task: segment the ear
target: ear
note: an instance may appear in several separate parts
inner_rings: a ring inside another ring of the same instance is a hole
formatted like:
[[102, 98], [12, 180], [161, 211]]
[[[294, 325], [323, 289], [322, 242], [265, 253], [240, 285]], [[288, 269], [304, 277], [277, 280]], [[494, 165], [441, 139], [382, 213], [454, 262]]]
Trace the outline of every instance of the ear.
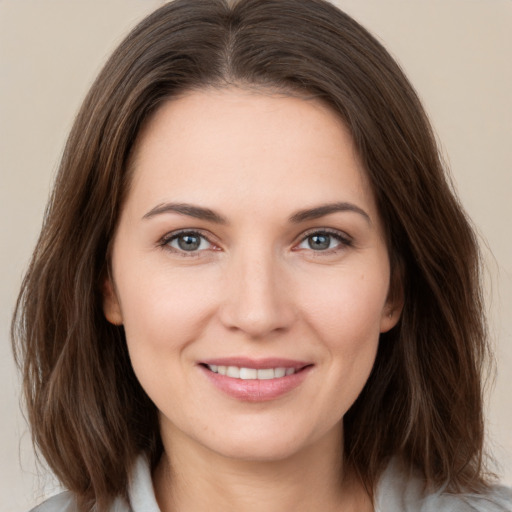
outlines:
[[404, 293], [402, 275], [402, 270], [396, 269], [392, 274], [388, 296], [382, 314], [380, 328], [380, 332], [383, 333], [392, 329], [399, 321], [404, 305]]
[[123, 324], [123, 320], [120, 306], [112, 279], [108, 274], [103, 280], [102, 286], [103, 308], [104, 315], [108, 322], [118, 326]]

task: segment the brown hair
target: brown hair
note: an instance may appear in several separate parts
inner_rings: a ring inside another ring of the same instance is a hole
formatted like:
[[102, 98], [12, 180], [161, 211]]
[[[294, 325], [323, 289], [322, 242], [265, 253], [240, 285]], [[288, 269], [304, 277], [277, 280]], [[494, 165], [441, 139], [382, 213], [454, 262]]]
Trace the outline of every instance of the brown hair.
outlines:
[[450, 490], [477, 489], [486, 485], [482, 470], [483, 438], [481, 376], [487, 348], [480, 292], [478, 248], [471, 228], [446, 179], [432, 131], [420, 102], [400, 68], [381, 45], [354, 20], [324, 0], [178, 0], [165, 5], [139, 24], [116, 50], [96, 80], [82, 106], [68, 140], [40, 236], [18, 300], [12, 331], [17, 360], [23, 371], [25, 396], [34, 442], [62, 483], [77, 495], [82, 511], [94, 505], [103, 511], [116, 495], [126, 495], [128, 476], [136, 455], [145, 452], [154, 466], [162, 452], [156, 409], [137, 381], [130, 364], [122, 328], [107, 323], [102, 311], [101, 281], [106, 272], [108, 248], [129, 183], [128, 158], [142, 124], [168, 98], [191, 89], [233, 84], [309, 94], [325, 101], [341, 116], [351, 133], [374, 190], [386, 228], [394, 278], [404, 290], [404, 309], [399, 325], [382, 336], [374, 369], [360, 397], [345, 416], [345, 457], [370, 490], [390, 457], [398, 454], [407, 466], [422, 471], [428, 484], [436, 486], [447, 483]]

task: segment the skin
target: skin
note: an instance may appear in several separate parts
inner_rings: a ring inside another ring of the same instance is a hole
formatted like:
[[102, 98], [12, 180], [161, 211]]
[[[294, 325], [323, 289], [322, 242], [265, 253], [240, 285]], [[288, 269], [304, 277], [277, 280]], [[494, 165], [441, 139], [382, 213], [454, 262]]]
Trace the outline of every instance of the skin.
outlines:
[[[372, 510], [371, 503], [357, 481], [342, 466], [343, 417], [364, 387], [374, 362], [380, 333], [390, 329], [397, 323], [402, 305], [389, 301], [390, 266], [383, 230], [374, 198], [348, 132], [336, 114], [319, 101], [233, 88], [190, 92], [161, 106], [140, 135], [131, 164], [134, 175], [113, 242], [111, 279], [105, 283], [104, 312], [110, 322], [124, 325], [131, 361], [139, 381], [159, 411], [165, 453], [154, 475], [155, 492], [162, 511], [223, 510], [298, 510]], [[212, 385], [199, 363], [207, 359], [234, 356], [254, 358], [276, 357], [307, 361], [311, 366], [302, 384], [282, 396], [263, 402], [234, 399]], [[170, 202], [210, 209], [224, 219], [222, 223], [160, 208]], [[352, 205], [352, 210], [336, 211], [314, 218], [289, 220], [301, 210], [342, 202]], [[181, 250], [177, 234], [180, 230], [196, 231], [202, 245], [192, 251]], [[328, 248], [309, 245], [315, 233], [323, 236]]]

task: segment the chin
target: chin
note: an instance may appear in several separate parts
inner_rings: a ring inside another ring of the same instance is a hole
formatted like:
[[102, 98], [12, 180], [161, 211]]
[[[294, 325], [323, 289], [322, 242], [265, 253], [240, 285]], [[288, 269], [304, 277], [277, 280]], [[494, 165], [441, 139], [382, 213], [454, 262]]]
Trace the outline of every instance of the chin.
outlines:
[[226, 458], [243, 462], [256, 462], [267, 463], [283, 461], [291, 458], [301, 452], [304, 446], [300, 445], [288, 444], [284, 445], [282, 439], [278, 443], [274, 442], [264, 443], [257, 443], [241, 442], [234, 445], [214, 447], [214, 451], [218, 454]]
[[196, 439], [206, 448], [219, 455], [230, 459], [249, 462], [275, 462], [287, 460], [306, 452], [328, 438], [334, 437], [340, 440], [342, 439], [342, 426], [336, 426], [328, 431], [311, 429], [311, 425], [299, 425], [295, 419], [291, 425], [283, 421], [278, 425], [254, 425], [250, 428], [240, 428], [230, 429], [230, 433], [224, 430], [213, 438]]

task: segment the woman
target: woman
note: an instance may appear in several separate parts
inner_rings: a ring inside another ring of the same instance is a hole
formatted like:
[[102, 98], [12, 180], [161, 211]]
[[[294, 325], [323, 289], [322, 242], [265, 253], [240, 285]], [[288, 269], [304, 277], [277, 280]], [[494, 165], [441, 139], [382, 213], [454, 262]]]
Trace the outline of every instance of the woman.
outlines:
[[40, 510], [149, 510], [154, 511], [221, 510], [510, 510], [510, 491], [491, 486], [484, 470], [481, 370], [488, 351], [480, 298], [478, 249], [469, 223], [447, 184], [428, 120], [411, 86], [382, 46], [346, 14], [319, 0], [247, 0], [234, 3], [206, 0], [185, 0], [167, 4], [137, 26], [111, 57], [87, 96], [69, 138], [43, 230], [20, 294], [13, 331], [17, 356], [24, 373], [27, 404], [35, 442], [68, 492], [48, 501]]

